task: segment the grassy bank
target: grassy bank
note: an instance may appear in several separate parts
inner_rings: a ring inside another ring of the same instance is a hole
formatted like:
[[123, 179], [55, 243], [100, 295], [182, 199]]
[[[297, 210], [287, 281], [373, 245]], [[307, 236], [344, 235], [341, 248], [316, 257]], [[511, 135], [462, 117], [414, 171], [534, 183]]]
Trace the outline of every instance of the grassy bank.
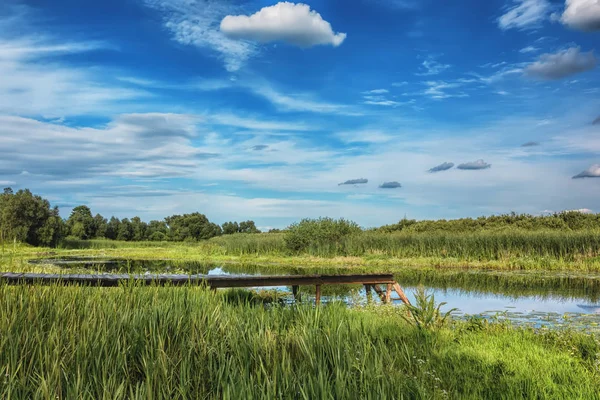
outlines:
[[86, 398], [95, 399], [142, 398], [323, 398], [351, 399], [358, 398], [597, 398], [600, 387], [598, 364], [600, 345], [594, 337], [570, 332], [538, 332], [516, 329], [501, 324], [458, 323], [432, 331], [419, 330], [399, 317], [402, 310], [385, 307], [366, 311], [334, 305], [317, 308], [311, 306], [287, 307], [252, 305], [242, 296], [189, 288], [124, 287], [113, 289], [74, 287], [0, 287], [0, 398]]
[[88, 241], [64, 240], [59, 249], [17, 247], [15, 252], [10, 245], [5, 249], [3, 258], [24, 259], [38, 255], [86, 255], [141, 259], [156, 259], [191, 260], [220, 263], [239, 263], [284, 264], [310, 267], [345, 268], [367, 267], [387, 271], [409, 267], [450, 268], [474, 268], [478, 269], [600, 272], [600, 232], [591, 230], [566, 232], [550, 231], [513, 231], [465, 233], [364, 232], [332, 240], [309, 242], [303, 251], [293, 251], [287, 246], [285, 234], [246, 234], [226, 235], [206, 241], [185, 243], [177, 242], [123, 242], [107, 240], [92, 240]]

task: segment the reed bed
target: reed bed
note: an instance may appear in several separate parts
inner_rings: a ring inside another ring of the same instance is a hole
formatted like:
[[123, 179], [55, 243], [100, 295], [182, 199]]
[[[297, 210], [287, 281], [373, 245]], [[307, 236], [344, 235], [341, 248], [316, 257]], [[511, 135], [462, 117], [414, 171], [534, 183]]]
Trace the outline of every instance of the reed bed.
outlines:
[[[452, 233], [441, 232], [423, 233], [404, 232], [390, 233], [368, 231], [344, 237], [335, 243], [324, 241], [312, 241], [301, 254], [322, 257], [379, 255], [383, 256], [404, 258], [419, 257], [457, 258], [467, 260], [497, 260], [528, 257], [574, 260], [585, 258], [597, 258], [600, 254], [600, 231], [594, 231], [526, 231], [513, 230], [500, 232]], [[223, 236], [208, 241], [223, 248], [224, 254], [235, 255], [251, 255], [272, 254], [289, 255], [298, 254], [286, 247], [285, 234], [243, 234]]]
[[599, 342], [592, 336], [568, 331], [557, 333], [513, 328], [507, 325], [457, 322], [435, 330], [418, 329], [401, 318], [402, 309], [387, 307], [366, 310], [352, 309], [336, 304], [316, 308], [308, 304], [290, 307], [256, 304], [238, 292], [213, 292], [200, 288], [140, 287], [130, 283], [118, 288], [100, 288], [57, 286], [0, 286], [0, 398], [55, 399], [238, 399], [242, 398], [273, 399], [402, 399], [478, 399], [482, 398], [593, 399], [600, 393]]

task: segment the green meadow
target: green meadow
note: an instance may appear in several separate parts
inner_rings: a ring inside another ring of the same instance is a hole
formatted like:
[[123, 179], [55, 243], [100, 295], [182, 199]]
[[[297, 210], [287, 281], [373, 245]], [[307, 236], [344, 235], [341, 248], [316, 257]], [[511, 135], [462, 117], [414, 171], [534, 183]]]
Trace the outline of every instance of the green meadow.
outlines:
[[[142, 287], [126, 281], [119, 288], [99, 288], [58, 285], [8, 286], [0, 283], [0, 399], [237, 399], [241, 398], [286, 399], [592, 399], [600, 397], [600, 342], [595, 329], [582, 329], [573, 322], [586, 319], [564, 319], [555, 327], [513, 324], [501, 318], [468, 317], [454, 318], [441, 312], [437, 299], [419, 292], [412, 307], [371, 304], [353, 304], [331, 301], [316, 308], [308, 296], [298, 304], [280, 300], [278, 293], [243, 290], [207, 290], [200, 287]], [[144, 272], [206, 273], [210, 268], [223, 267], [232, 273], [295, 274], [393, 273], [402, 284], [518, 297], [585, 298], [592, 302], [600, 300], [600, 230], [593, 225], [568, 230], [504, 225], [494, 228], [445, 229], [447, 222], [421, 229], [418, 224], [363, 230], [349, 222], [324, 219], [303, 221], [282, 232], [221, 234], [208, 239], [133, 241], [63, 237], [54, 247], [32, 246], [15, 240], [2, 242], [0, 265], [3, 271], [67, 273], [72, 272]], [[88, 263], [63, 265], [52, 260], [84, 258]], [[348, 293], [352, 288], [331, 288], [323, 294]], [[109, 268], [102, 260], [122, 260]]]
[[475, 319], [465, 322], [442, 321], [426, 303], [414, 312], [422, 323], [417, 325], [404, 307], [383, 306], [349, 309], [344, 304], [283, 306], [258, 301], [248, 292], [236, 290], [215, 292], [195, 287], [166, 288], [137, 286], [130, 283], [118, 288], [100, 288], [53, 286], [28, 287], [0, 285], [0, 397], [10, 399], [185, 399], [193, 398], [378, 399], [479, 399], [483, 398], [588, 399], [600, 398], [600, 341], [594, 336], [576, 332], [524, 329]]

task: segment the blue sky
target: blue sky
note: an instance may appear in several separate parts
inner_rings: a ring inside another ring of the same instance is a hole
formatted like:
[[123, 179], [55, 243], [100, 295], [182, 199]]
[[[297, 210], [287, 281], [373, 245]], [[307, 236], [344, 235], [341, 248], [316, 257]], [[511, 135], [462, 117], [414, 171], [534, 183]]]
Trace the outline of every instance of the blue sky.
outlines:
[[600, 72], [597, 53], [600, 40], [600, 3], [596, 0], [468, 0], [448, 2], [428, 0], [326, 0], [304, 2], [184, 0], [7, 1], [0, 8], [0, 185], [33, 190], [53, 201], [66, 217], [74, 205], [85, 204], [106, 216], [156, 218], [199, 210], [215, 221], [254, 219], [261, 228], [282, 227], [303, 217], [345, 217], [368, 227], [391, 223], [405, 216], [419, 219], [471, 217], [516, 211], [534, 214], [573, 209], [600, 210], [600, 122]]

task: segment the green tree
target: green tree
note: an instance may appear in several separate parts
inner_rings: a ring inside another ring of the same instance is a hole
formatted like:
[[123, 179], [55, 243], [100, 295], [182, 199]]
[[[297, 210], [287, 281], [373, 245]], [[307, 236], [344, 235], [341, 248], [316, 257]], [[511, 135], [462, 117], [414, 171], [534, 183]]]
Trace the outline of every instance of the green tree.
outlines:
[[3, 240], [14, 240], [34, 245], [55, 245], [61, 237], [62, 232], [60, 219], [57, 208], [51, 209], [49, 202], [38, 195], [34, 195], [27, 189], [14, 193], [11, 188], [6, 188], [0, 196], [0, 238]]
[[38, 231], [38, 238], [39, 244], [46, 246], [55, 247], [57, 246], [64, 234], [66, 227], [64, 220], [60, 216], [58, 207], [54, 207], [51, 212], [49, 216], [46, 220], [42, 226]]
[[234, 234], [239, 232], [239, 226], [237, 222], [224, 222], [222, 226], [222, 233], [225, 235]]
[[180, 241], [198, 240], [209, 239], [219, 235], [222, 233], [221, 228], [218, 224], [211, 223], [205, 215], [196, 212], [195, 213], [180, 215], [176, 215], [165, 218], [165, 220], [169, 228], [169, 240]]
[[146, 232], [146, 239], [154, 241], [162, 241], [167, 239], [167, 235], [168, 229], [167, 225], [165, 221], [152, 220], [148, 224]]
[[107, 225], [106, 230], [105, 236], [107, 239], [116, 240], [118, 236], [121, 222], [118, 218], [112, 216]]
[[249, 221], [244, 221], [239, 223], [239, 232], [242, 233], [260, 233], [260, 230], [256, 229], [255, 222], [251, 220], [247, 220]]
[[126, 218], [122, 220], [119, 226], [119, 228], [117, 238], [117, 240], [125, 241], [129, 241], [132, 240], [133, 236], [133, 227], [131, 222]]
[[107, 238], [108, 223], [107, 219], [102, 216], [103, 215], [97, 214], [94, 217], [94, 234], [95, 238]]
[[69, 235], [82, 239], [90, 239], [95, 237], [95, 222], [91, 212], [90, 208], [84, 205], [74, 207], [67, 221], [67, 226], [69, 231]]
[[132, 218], [131, 222], [132, 228], [132, 239], [130, 240], [137, 241], [141, 241], [145, 239], [146, 238], [147, 224], [140, 219], [138, 216]]

